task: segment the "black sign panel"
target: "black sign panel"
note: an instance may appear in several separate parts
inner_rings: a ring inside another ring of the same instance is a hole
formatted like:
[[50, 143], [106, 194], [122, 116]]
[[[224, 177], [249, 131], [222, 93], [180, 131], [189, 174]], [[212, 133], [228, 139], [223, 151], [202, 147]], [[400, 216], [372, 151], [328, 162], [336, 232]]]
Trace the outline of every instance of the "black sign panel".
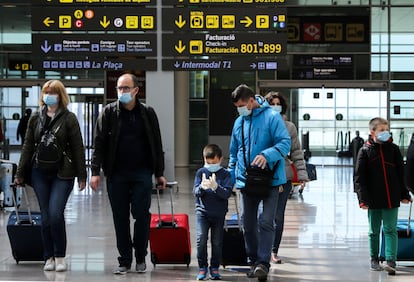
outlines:
[[271, 6], [273, 7], [277, 5], [282, 5], [286, 4], [289, 0], [162, 0], [162, 5], [190, 5], [209, 6], [213, 6], [217, 5], [224, 6], [222, 5], [234, 7], [244, 6], [248, 7], [253, 6]]
[[27, 71], [32, 69], [32, 62], [28, 60], [9, 60], [8, 65], [8, 69], [10, 70], [23, 71]]
[[259, 60], [255, 58], [249, 58], [244, 57], [242, 58], [216, 59], [201, 60], [193, 59], [164, 59], [162, 63], [162, 70], [183, 71], [189, 71], [204, 70], [208, 71], [217, 70], [242, 70], [246, 71], [253, 70], [251, 71], [257, 70], [261, 71], [265, 70], [269, 70], [274, 71], [278, 69], [278, 63], [276, 59], [265, 59]]
[[93, 56], [136, 56], [157, 56], [156, 34], [32, 34], [32, 41], [33, 55], [36, 57], [54, 57]]
[[32, 7], [32, 30], [37, 31], [156, 31], [156, 8], [131, 9], [119, 8], [114, 7], [109, 9], [107, 8], [95, 8], [75, 7], [69, 6], [64, 8], [58, 7]]
[[33, 68], [37, 70], [92, 70], [96, 69], [105, 70], [114, 70], [121, 71], [123, 70], [138, 69], [156, 71], [157, 69], [157, 60], [155, 59], [89, 59], [49, 59], [37, 60], [33, 62]]
[[293, 60], [293, 74], [292, 72], [293, 79], [345, 79], [354, 79], [354, 64], [352, 55], [294, 55]]
[[[156, 5], [157, 0], [42, 0], [40, 1], [39, 1], [38, 5], [47, 5], [54, 6], [58, 5], [62, 6], [79, 5], [77, 6], [84, 5], [89, 5], [87, 6], [98, 5], [103, 6], [103, 5], [107, 6], [114, 5], [120, 6], [145, 5]], [[31, 5], [36, 5], [36, 3], [35, 3]]]
[[201, 8], [165, 8], [162, 10], [163, 28], [164, 31], [180, 31], [221, 30], [235, 30], [250, 31], [254, 30], [261, 31], [265, 31], [286, 30], [286, 8], [275, 8], [269, 9], [261, 8], [240, 8], [236, 9], [232, 8], [206, 8], [202, 9]]
[[265, 56], [273, 56], [286, 54], [286, 34], [282, 33], [278, 34], [274, 33], [227, 33], [229, 34], [220, 33], [216, 34], [210, 33], [204, 34], [163, 34], [163, 57], [171, 56], [175, 57], [180, 56], [234, 56], [238, 55]]

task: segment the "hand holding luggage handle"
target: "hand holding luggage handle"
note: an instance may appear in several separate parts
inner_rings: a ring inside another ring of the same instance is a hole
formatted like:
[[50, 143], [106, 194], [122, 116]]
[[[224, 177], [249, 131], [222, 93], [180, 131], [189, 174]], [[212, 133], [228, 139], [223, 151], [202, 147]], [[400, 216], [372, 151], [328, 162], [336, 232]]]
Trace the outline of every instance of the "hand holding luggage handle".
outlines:
[[161, 220], [160, 199], [160, 196], [159, 189], [156, 189], [157, 193], [157, 199], [158, 213], [158, 217], [159, 221], [157, 225], [157, 228], [166, 227], [176, 228], [178, 227], [176, 222], [174, 220], [174, 216], [173, 199], [173, 195], [172, 191], [174, 186], [178, 184], [178, 182], [177, 181], [173, 181], [171, 182], [167, 182], [166, 187], [170, 189], [170, 193], [171, 213], [171, 222], [166, 222]]

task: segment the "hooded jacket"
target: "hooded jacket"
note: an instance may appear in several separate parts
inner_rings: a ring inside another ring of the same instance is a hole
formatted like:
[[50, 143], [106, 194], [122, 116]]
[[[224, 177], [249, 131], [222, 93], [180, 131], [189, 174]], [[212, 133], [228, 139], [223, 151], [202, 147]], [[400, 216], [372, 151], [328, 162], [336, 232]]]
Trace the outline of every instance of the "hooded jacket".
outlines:
[[[106, 177], [111, 177], [113, 174], [119, 137], [122, 120], [120, 117], [120, 101], [116, 101], [106, 105], [98, 119], [95, 129], [94, 151], [92, 156], [91, 165], [91, 171], [93, 176], [99, 175], [101, 167]], [[155, 177], [159, 177], [163, 175], [164, 171], [164, 153], [162, 147], [161, 134], [157, 116], [153, 108], [146, 105], [137, 100], [136, 107], [139, 107], [139, 111], [143, 119], [146, 132], [151, 149], [151, 154], [153, 167], [152, 168]]]
[[240, 116], [235, 120], [232, 132], [230, 146], [230, 151], [229, 170], [235, 183], [236, 188], [243, 189], [245, 185], [246, 176], [243, 150], [242, 129], [242, 123], [244, 127], [244, 143], [246, 152], [245, 157], [248, 166], [252, 162], [256, 155], [261, 154], [266, 158], [268, 165], [270, 169], [276, 168], [273, 177], [272, 186], [277, 186], [286, 183], [286, 176], [284, 159], [290, 150], [291, 139], [287, 130], [284, 122], [280, 114], [270, 108], [268, 103], [259, 97], [255, 99], [261, 104], [259, 108], [255, 108], [249, 116]]
[[354, 185], [360, 205], [365, 205], [372, 209], [396, 208], [400, 206], [400, 201], [404, 199], [411, 199], [404, 183], [404, 169], [403, 158], [398, 146], [392, 142], [392, 137], [386, 143], [376, 143], [370, 135], [369, 138], [360, 150], [358, 154], [354, 178]]

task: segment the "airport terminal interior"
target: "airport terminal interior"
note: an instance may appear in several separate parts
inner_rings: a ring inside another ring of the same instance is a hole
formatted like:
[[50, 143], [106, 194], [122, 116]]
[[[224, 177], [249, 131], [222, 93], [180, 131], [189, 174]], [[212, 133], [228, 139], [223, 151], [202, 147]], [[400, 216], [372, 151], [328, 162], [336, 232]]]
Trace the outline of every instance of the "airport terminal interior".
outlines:
[[[271, 91], [281, 91], [289, 101], [288, 118], [297, 126], [303, 147], [313, 152], [308, 162], [316, 165], [317, 180], [309, 182], [301, 194], [297, 188], [287, 203], [284, 234], [279, 254], [282, 259], [282, 264], [272, 264], [267, 281], [290, 282], [351, 281], [359, 282], [414, 281], [414, 261], [397, 261], [397, 275], [391, 276], [383, 271], [371, 271], [368, 244], [368, 221], [366, 211], [360, 209], [353, 188], [353, 161], [351, 157], [338, 157], [338, 152], [347, 147], [357, 132], [366, 140], [368, 132], [368, 121], [376, 115], [389, 119], [394, 140], [405, 156], [414, 128], [414, 53], [413, 0], [289, 0], [280, 2], [287, 7], [287, 28], [286, 55], [277, 56], [278, 71], [233, 70], [229, 71], [196, 69], [188, 71], [134, 70], [142, 80], [143, 100], [155, 108], [159, 117], [168, 161], [167, 171], [177, 183], [172, 190], [174, 212], [189, 214], [192, 253], [190, 265], [153, 264], [147, 255], [147, 273], [141, 274], [132, 272], [125, 275], [113, 275], [112, 271], [117, 265], [117, 251], [111, 210], [105, 185], [96, 193], [89, 188], [81, 192], [76, 189], [76, 183], [65, 210], [68, 238], [67, 256], [68, 272], [43, 272], [43, 262], [16, 262], [12, 255], [6, 227], [12, 206], [0, 211], [0, 281], [196, 281], [197, 272], [194, 199], [192, 191], [196, 169], [202, 164], [202, 147], [208, 143], [220, 143], [226, 158], [232, 123], [238, 112], [227, 97], [237, 85], [244, 82], [261, 94]], [[31, 69], [40, 62], [32, 50], [39, 52], [45, 41], [57, 34], [89, 34], [82, 31], [39, 31], [32, 28], [32, 0], [10, 1], [0, 1], [0, 124], [4, 133], [4, 141], [0, 143], [0, 158], [18, 162], [22, 142], [15, 136], [19, 121], [27, 108], [37, 111], [40, 86], [48, 79], [60, 79], [64, 81], [71, 99], [69, 107], [78, 117], [87, 151], [86, 156], [89, 165], [95, 121], [105, 102], [116, 99], [114, 80], [122, 71], [81, 69]], [[223, 281], [257, 281], [246, 277], [247, 267], [235, 265], [220, 266]], [[54, 15], [44, 15], [42, 8], [37, 8], [35, 18], [43, 19], [37, 23], [46, 29]], [[160, 195], [161, 213], [170, 213], [169, 189]], [[29, 205], [35, 212], [38, 208], [33, 191], [28, 187]], [[401, 205], [398, 218], [409, 218], [409, 205]], [[70, 3], [76, 1], [46, 0], [38, 5]], [[228, 218], [235, 214], [234, 198], [229, 200]], [[151, 213], [157, 215], [157, 196], [153, 194]], [[229, 57], [234, 63], [241, 59], [252, 60], [251, 56]], [[159, 66], [165, 58], [166, 65], [171, 57], [158, 55], [157, 59]], [[36, 45], [31, 41], [37, 37], [45, 39]], [[162, 0], [152, 1], [161, 11]], [[20, 207], [27, 210], [27, 204], [23, 202]], [[164, 87], [166, 92], [158, 91], [157, 87]], [[146, 62], [140, 56], [138, 62]], [[102, 31], [91, 31], [98, 35]]]

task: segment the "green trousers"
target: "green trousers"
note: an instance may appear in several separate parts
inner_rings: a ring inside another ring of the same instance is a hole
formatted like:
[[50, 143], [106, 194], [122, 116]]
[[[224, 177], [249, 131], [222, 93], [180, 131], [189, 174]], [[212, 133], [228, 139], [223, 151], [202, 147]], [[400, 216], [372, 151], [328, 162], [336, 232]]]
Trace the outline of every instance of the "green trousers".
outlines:
[[394, 208], [392, 209], [368, 209], [369, 232], [368, 234], [369, 240], [370, 254], [371, 258], [378, 258], [380, 245], [381, 227], [382, 223], [385, 240], [385, 259], [388, 261], [395, 261], [396, 259], [398, 244], [397, 224], [398, 214], [398, 208]]

